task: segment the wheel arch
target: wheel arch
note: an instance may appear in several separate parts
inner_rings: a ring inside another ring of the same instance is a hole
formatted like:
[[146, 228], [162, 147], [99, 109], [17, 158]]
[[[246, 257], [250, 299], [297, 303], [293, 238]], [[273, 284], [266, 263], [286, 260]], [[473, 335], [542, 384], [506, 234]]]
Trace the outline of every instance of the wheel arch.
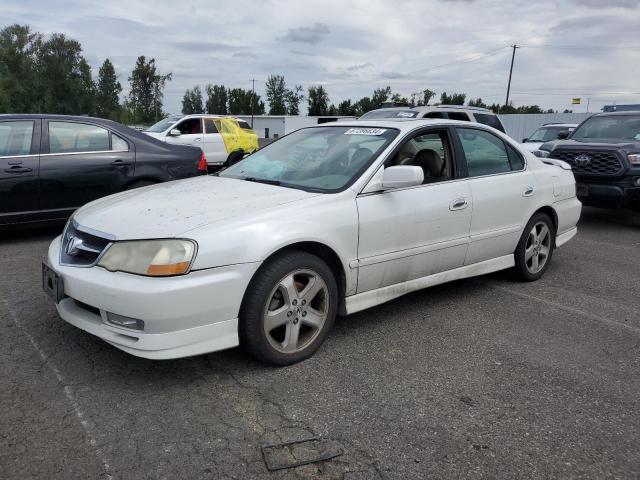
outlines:
[[[269, 254], [262, 263], [263, 266], [271, 259], [288, 251], [302, 251], [317, 256], [325, 262], [333, 273], [337, 284], [340, 301], [344, 299], [346, 293], [347, 281], [344, 266], [339, 256], [334, 249], [321, 242], [315, 241], [299, 241], [281, 247]], [[253, 275], [251, 281], [260, 271], [259, 267]]]
[[558, 217], [557, 213], [553, 207], [549, 206], [543, 206], [537, 210], [532, 214], [530, 218], [539, 213], [544, 213], [551, 218], [555, 230], [557, 233], [558, 225]]

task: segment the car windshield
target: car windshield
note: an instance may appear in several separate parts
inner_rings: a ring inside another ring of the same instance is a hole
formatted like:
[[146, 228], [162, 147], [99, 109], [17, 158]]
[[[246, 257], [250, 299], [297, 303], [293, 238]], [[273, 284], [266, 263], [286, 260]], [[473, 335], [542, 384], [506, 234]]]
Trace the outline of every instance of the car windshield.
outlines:
[[418, 114], [418, 111], [406, 110], [374, 110], [364, 114], [359, 118], [364, 119], [371, 119], [394, 118], [416, 118]]
[[534, 132], [528, 139], [529, 142], [547, 142], [552, 140], [556, 140], [560, 132], [569, 130], [569, 127], [541, 127]]
[[333, 126], [302, 129], [290, 134], [258, 151], [220, 173], [220, 176], [272, 184], [312, 191], [327, 193], [339, 191], [351, 184], [371, 163], [377, 156], [399, 133], [396, 129], [372, 127]]
[[630, 140], [640, 140], [640, 115], [613, 115], [609, 116], [595, 116], [588, 119], [575, 130], [571, 136], [572, 139], [607, 139]]
[[161, 120], [144, 131], [155, 133], [160, 133], [165, 131], [176, 122], [180, 118], [172, 117], [168, 117], [162, 120]]

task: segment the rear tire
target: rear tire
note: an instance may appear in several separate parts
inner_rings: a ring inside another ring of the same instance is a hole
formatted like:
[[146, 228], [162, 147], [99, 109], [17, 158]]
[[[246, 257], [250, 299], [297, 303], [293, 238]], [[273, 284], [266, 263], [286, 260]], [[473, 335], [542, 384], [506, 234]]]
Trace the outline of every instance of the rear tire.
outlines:
[[535, 281], [542, 277], [550, 264], [555, 246], [555, 228], [549, 216], [543, 213], [537, 213], [530, 219], [525, 228], [514, 253], [515, 261], [514, 271], [516, 275], [520, 280], [528, 282]]
[[259, 361], [278, 366], [284, 366], [299, 362], [313, 355], [325, 339], [334, 322], [337, 310], [338, 298], [338, 288], [332, 271], [323, 260], [306, 252], [296, 251], [287, 251], [266, 262], [257, 272], [247, 288], [240, 311], [239, 326], [240, 343], [246, 351]]

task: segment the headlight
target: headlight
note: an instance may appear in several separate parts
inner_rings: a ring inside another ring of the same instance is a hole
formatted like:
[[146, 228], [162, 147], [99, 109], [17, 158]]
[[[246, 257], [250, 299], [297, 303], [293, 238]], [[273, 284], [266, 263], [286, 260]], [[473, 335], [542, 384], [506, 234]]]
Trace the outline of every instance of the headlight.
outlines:
[[628, 157], [628, 159], [631, 165], [634, 166], [640, 165], [640, 154], [629, 154]]
[[97, 264], [110, 271], [121, 271], [135, 274], [151, 276], [170, 276], [183, 274], [188, 272], [196, 251], [196, 243], [190, 240], [167, 239], [163, 240], [131, 241], [116, 242], [111, 245]]
[[540, 149], [533, 151], [533, 154], [538, 157], [542, 158], [546, 158], [550, 156], [550, 152], [549, 152], [545, 150], [538, 150]]

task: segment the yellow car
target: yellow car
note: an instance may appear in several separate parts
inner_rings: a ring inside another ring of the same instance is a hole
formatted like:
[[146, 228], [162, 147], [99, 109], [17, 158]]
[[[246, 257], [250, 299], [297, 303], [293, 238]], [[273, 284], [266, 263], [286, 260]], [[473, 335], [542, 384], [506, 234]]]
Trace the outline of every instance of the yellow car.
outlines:
[[144, 133], [169, 143], [198, 146], [203, 150], [207, 163], [211, 167], [229, 165], [237, 161], [247, 154], [255, 152], [258, 148], [258, 137], [246, 121], [229, 116], [201, 114], [169, 116], [147, 129]]

